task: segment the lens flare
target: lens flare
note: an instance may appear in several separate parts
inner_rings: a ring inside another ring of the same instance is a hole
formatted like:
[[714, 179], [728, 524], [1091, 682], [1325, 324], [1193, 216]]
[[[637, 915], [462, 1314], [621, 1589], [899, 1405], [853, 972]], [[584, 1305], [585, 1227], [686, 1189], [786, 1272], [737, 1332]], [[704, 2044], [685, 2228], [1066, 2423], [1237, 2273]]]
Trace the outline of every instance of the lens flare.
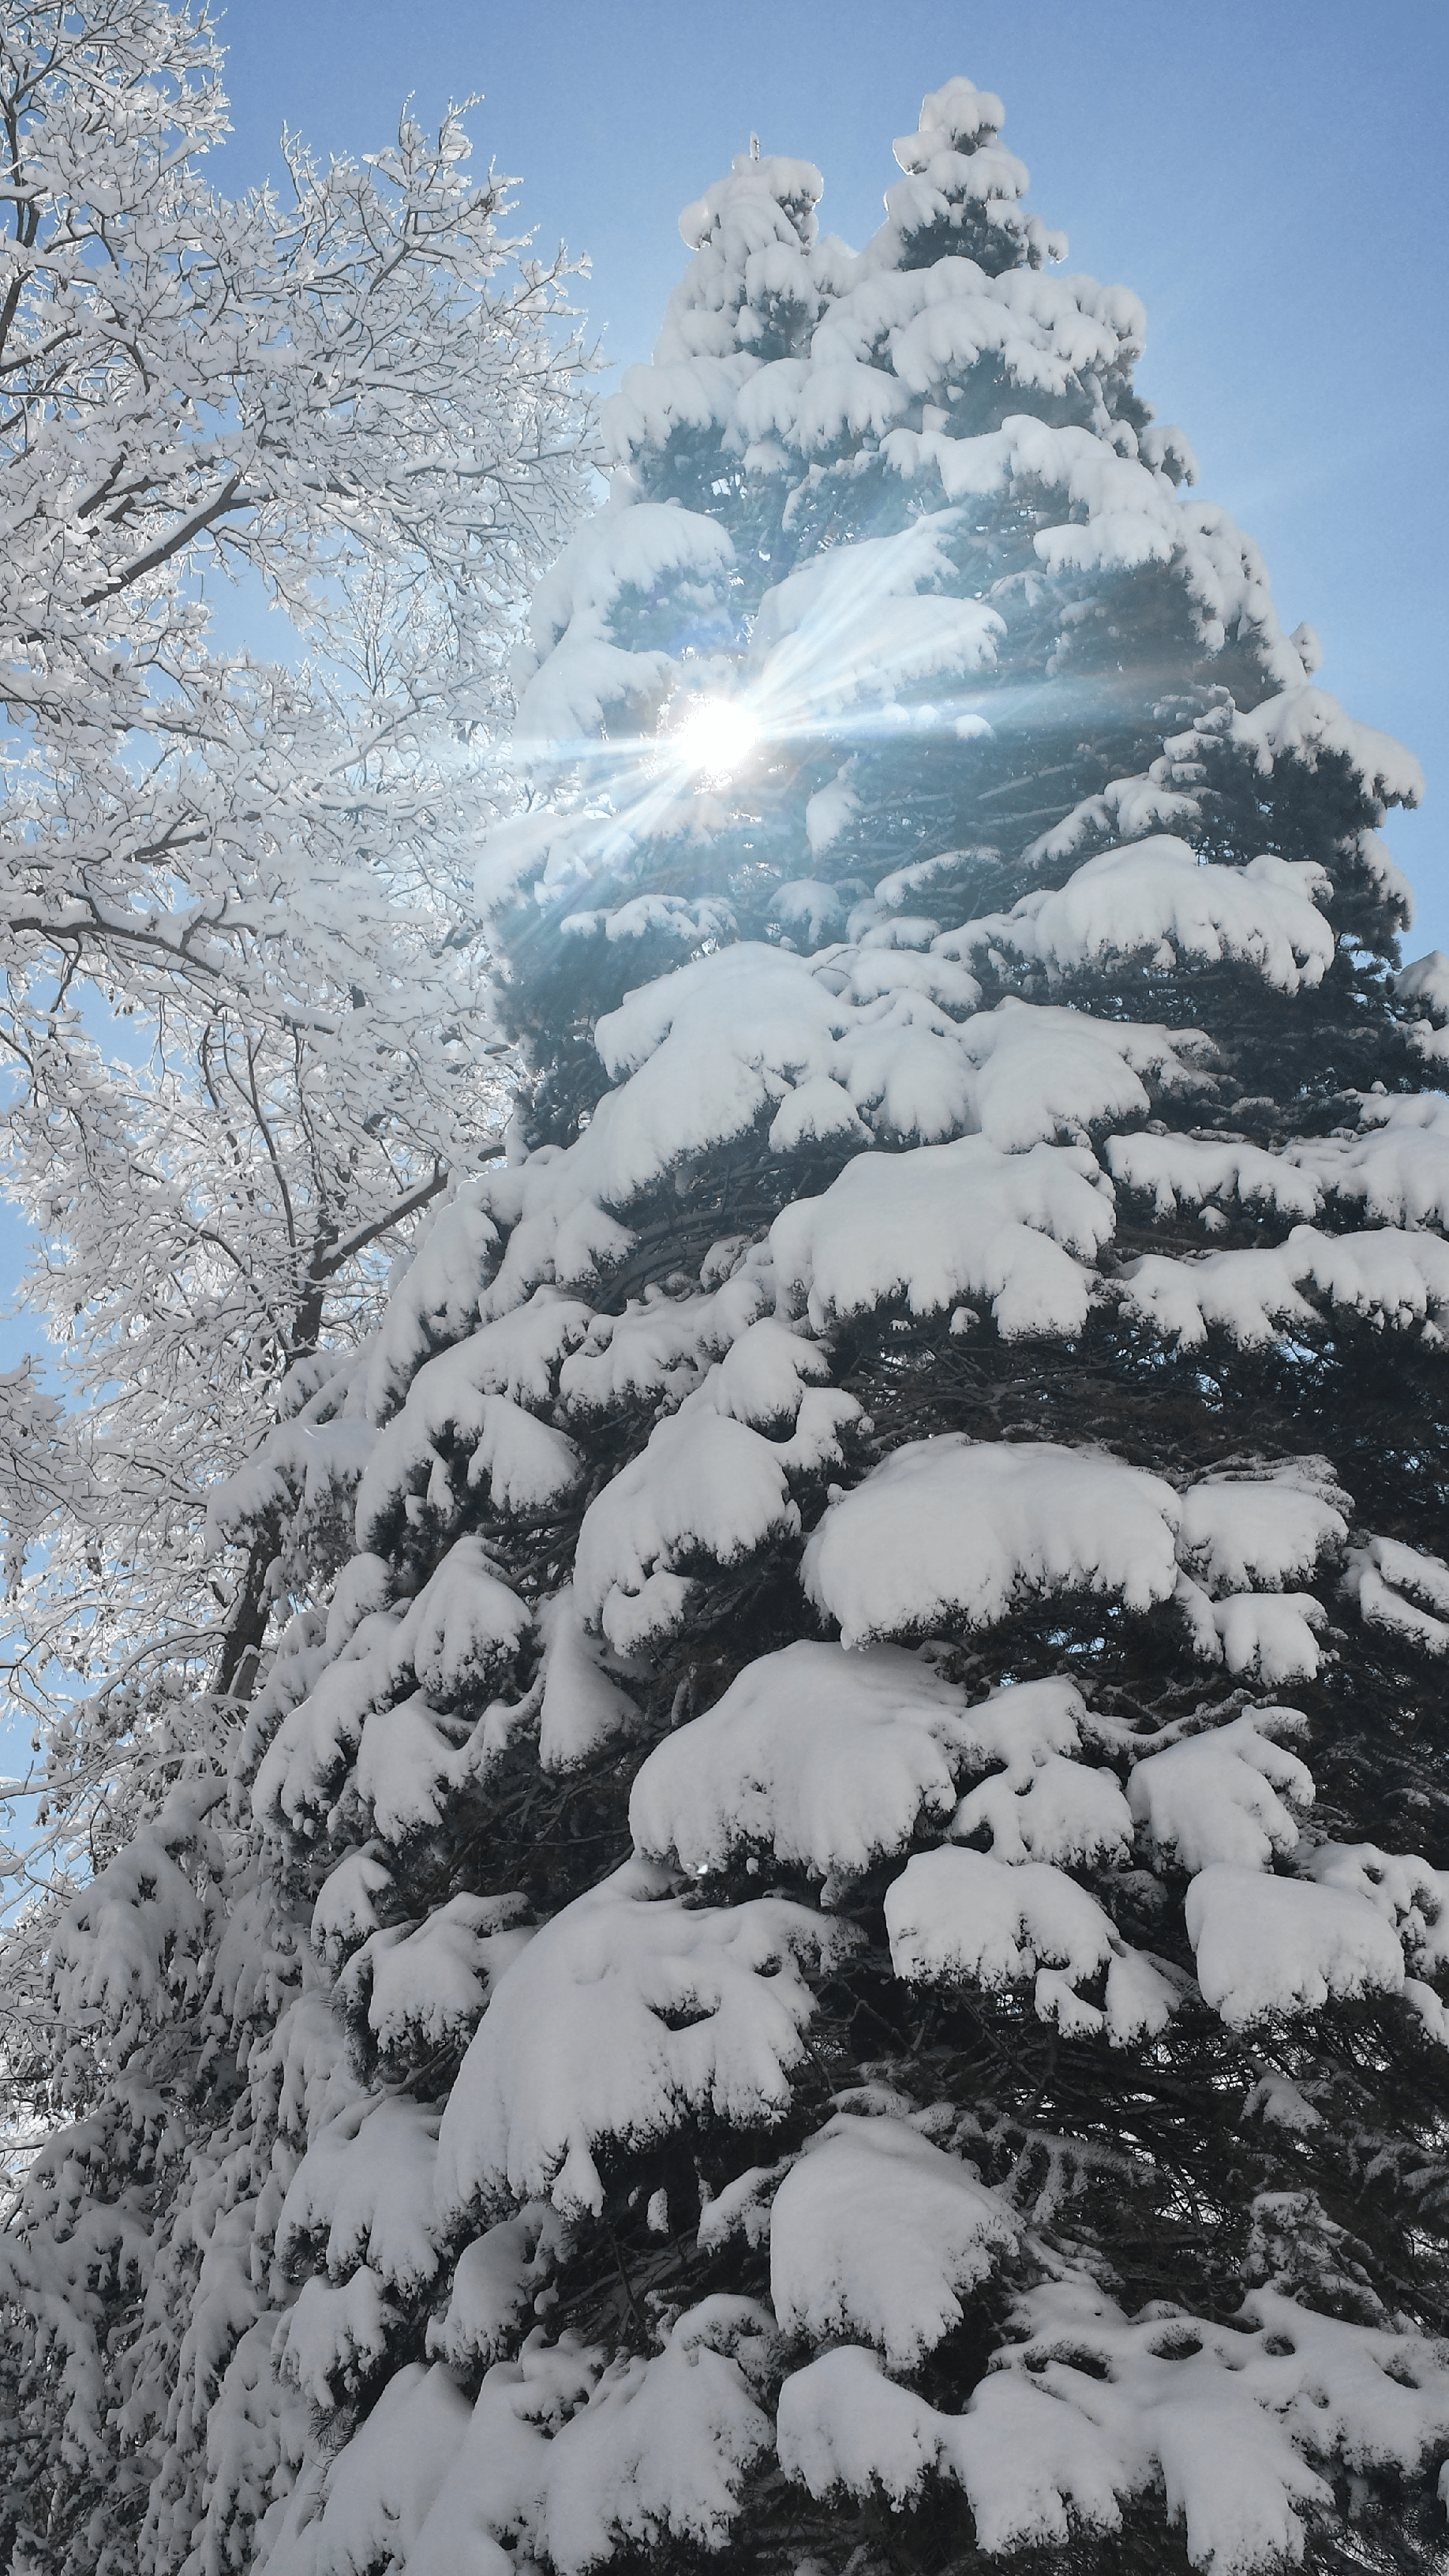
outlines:
[[745, 765], [759, 741], [759, 724], [738, 698], [705, 696], [695, 700], [683, 721], [671, 735], [671, 749], [692, 775], [724, 780]]

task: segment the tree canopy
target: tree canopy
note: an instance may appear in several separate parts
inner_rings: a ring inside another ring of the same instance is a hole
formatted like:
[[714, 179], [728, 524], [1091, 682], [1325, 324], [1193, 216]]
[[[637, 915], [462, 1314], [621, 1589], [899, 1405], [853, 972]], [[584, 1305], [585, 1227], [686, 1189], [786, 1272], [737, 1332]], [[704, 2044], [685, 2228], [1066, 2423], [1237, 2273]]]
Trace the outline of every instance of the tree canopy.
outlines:
[[[211, 1581], [198, 1544], [205, 1489], [316, 1385], [304, 1374], [371, 1320], [408, 1221], [477, 1156], [501, 1100], [479, 953], [458, 937], [473, 838], [509, 793], [487, 756], [510, 707], [507, 671], [525, 598], [576, 517], [586, 483], [581, 345], [567, 336], [568, 263], [539, 263], [509, 227], [511, 182], [472, 173], [461, 109], [429, 137], [405, 114], [394, 145], [362, 162], [319, 165], [289, 137], [285, 188], [228, 201], [208, 179], [208, 154], [227, 132], [221, 50], [209, 15], [148, 0], [53, 0], [8, 13], [0, 35], [0, 528], [0, 685], [7, 725], [0, 845], [0, 1043], [11, 1078], [5, 1174], [41, 1245], [30, 1295], [66, 1348], [67, 1427], [43, 1482], [34, 1450], [2, 1485], [13, 1538], [49, 1537], [36, 1586], [15, 1612], [26, 1643], [12, 1680], [43, 1701], [55, 1655], [146, 1685], [160, 1661], [216, 1652]], [[270, 1547], [241, 1573], [222, 1681], [254, 1647]], [[272, 659], [254, 644], [271, 608]]]

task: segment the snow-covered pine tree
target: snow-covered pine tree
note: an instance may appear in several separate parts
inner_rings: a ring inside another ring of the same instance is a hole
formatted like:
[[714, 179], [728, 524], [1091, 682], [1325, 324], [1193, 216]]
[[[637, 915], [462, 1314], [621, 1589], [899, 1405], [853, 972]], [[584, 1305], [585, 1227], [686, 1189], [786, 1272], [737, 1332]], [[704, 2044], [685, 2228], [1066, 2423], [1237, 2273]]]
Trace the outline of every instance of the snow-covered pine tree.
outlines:
[[[1131, 390], [1143, 316], [1129, 293], [1044, 273], [1065, 248], [1025, 215], [996, 100], [957, 80], [926, 101], [882, 230], [859, 257], [817, 236], [809, 165], [746, 158], [684, 218], [695, 255], [656, 353], [616, 400], [611, 497], [542, 588], [521, 723], [536, 795], [480, 871], [536, 1084], [506, 1163], [458, 1190], [390, 1301], [359, 1416], [355, 1553], [318, 1554], [223, 1785], [194, 1763], [149, 1839], [78, 1900], [55, 1951], [81, 2125], [44, 2155], [5, 2241], [21, 2489], [16, 2567], [363, 2576], [700, 2567], [795, 2576], [1053, 2563], [1087, 2571], [1440, 2564], [1433, 2474], [1449, 2440], [1446, 2282], [1444, 1738], [1443, 1310], [1449, 1306], [1449, 963], [1394, 969], [1407, 899], [1374, 826], [1418, 791], [1413, 763], [1311, 685], [1312, 637], [1281, 635], [1260, 561]], [[127, 2307], [131, 2231], [165, 2235], [144, 2314]], [[250, 1873], [244, 1902], [213, 1897], [226, 1840]]]

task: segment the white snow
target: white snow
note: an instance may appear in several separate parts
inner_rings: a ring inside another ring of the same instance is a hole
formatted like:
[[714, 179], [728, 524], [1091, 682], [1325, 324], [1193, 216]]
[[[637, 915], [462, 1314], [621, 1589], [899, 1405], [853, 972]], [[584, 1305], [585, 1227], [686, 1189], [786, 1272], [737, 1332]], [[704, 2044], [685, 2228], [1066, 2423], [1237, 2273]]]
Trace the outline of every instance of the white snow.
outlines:
[[670, 2327], [661, 2352], [649, 2358], [622, 2357], [600, 2378], [587, 2406], [576, 2412], [555, 2442], [537, 2540], [559, 2576], [582, 2576], [619, 2550], [657, 2551], [671, 2541], [700, 2554], [720, 2549], [727, 2540], [739, 2511], [746, 2470], [773, 2447], [772, 2428], [749, 2385], [748, 2362], [765, 2350], [770, 2320], [753, 2302], [719, 2296], [688, 2312]]
[[1441, 951], [1435, 950], [1399, 969], [1393, 978], [1395, 989], [1402, 1000], [1420, 1002], [1435, 1025], [1442, 1028], [1449, 1020], [1449, 958]]
[[[843, 1464], [840, 1433], [860, 1418], [854, 1398], [815, 1382], [828, 1375], [828, 1362], [815, 1347], [766, 1317], [750, 1328], [674, 1415], [655, 1426], [644, 1451], [624, 1466], [589, 1507], [581, 1525], [575, 1557], [574, 1589], [584, 1620], [625, 1655], [680, 1624], [690, 1597], [689, 1577], [695, 1568], [736, 1566], [770, 1542], [795, 1537], [801, 1525], [789, 1478]], [[750, 1425], [758, 1419], [779, 1424], [786, 1436], [774, 1440]]]
[[904, 1847], [922, 1814], [944, 1818], [956, 1804], [955, 1774], [977, 1734], [960, 1692], [941, 1681], [922, 1658], [887, 1646], [848, 1656], [838, 1647], [800, 1641], [746, 1666], [713, 1709], [657, 1744], [636, 1776], [630, 1799], [630, 1826], [639, 1850], [661, 1857], [673, 1854], [691, 1876], [724, 1869], [739, 1852], [756, 1845], [823, 1878], [860, 1874], [879, 1856]]
[[[975, 1984], [992, 1991], [1031, 1980], [1038, 2019], [1056, 2023], [1067, 2037], [1106, 2033], [1113, 2045], [1123, 2045], [1164, 2028], [1178, 1998], [1178, 1982], [1171, 1971], [1127, 1946], [1097, 1901], [1056, 1866], [1030, 1860], [1011, 1865], [976, 1851], [945, 1846], [914, 1857], [886, 1893], [885, 1912], [894, 1972], [911, 1984]], [[1106, 1970], [1104, 2008], [1089, 2004], [1076, 1989]]]
[[1099, 1186], [1096, 1160], [1086, 1151], [1038, 1144], [1019, 1155], [1005, 1155], [981, 1135], [894, 1155], [860, 1153], [821, 1197], [796, 1199], [773, 1224], [770, 1240], [781, 1285], [803, 1292], [813, 1329], [823, 1332], [832, 1321], [900, 1298], [917, 1314], [932, 1313], [973, 1295], [989, 1301], [1003, 1338], [1038, 1332], [1077, 1333], [1085, 1322], [1091, 1282], [1072, 1254], [1091, 1259], [1112, 1235], [1112, 1203]]
[[477, 1757], [487, 1744], [486, 1731], [477, 1734], [466, 1719], [453, 1718], [436, 1711], [420, 1691], [388, 1707], [375, 1711], [365, 1719], [343, 1811], [359, 1808], [366, 1828], [387, 1843], [405, 1842], [411, 1835], [440, 1824], [451, 1795], [463, 1788], [479, 1764]]
[[821, 2501], [841, 2495], [867, 2496], [880, 2491], [892, 2505], [902, 2506], [918, 2493], [927, 2474], [941, 2464], [947, 2439], [946, 2424], [923, 2399], [887, 2379], [876, 2352], [844, 2343], [786, 2378], [779, 2394], [777, 2444], [782, 2470]]
[[1419, 1854], [1390, 1854], [1371, 1844], [1345, 1845], [1330, 1842], [1317, 1846], [1307, 1864], [1316, 1883], [1366, 1899], [1398, 1934], [1416, 1969], [1426, 1976], [1449, 1968], [1449, 1872], [1437, 1870]]
[[[1181, 1207], [1194, 1208], [1236, 1199], [1246, 1207], [1269, 1207], [1286, 1218], [1310, 1220], [1320, 1212], [1327, 1185], [1302, 1148], [1275, 1155], [1238, 1138], [1141, 1131], [1107, 1139], [1102, 1156], [1114, 1181], [1135, 1192], [1153, 1197], [1158, 1218], [1172, 1218]], [[1445, 1184], [1449, 1189], [1449, 1153], [1445, 1154]]]
[[[277, 2576], [373, 2576], [385, 2548], [395, 2564], [408, 2562], [429, 2509], [467, 2426], [469, 2405], [445, 2368], [413, 2362], [393, 2374], [363, 2424], [331, 2464], [327, 2500], [318, 2525], [301, 2529], [299, 2546], [274, 2552], [269, 2563]], [[479, 2576], [503, 2576], [485, 2560], [479, 2563]]]
[[709, 1367], [773, 1302], [768, 1269], [758, 1264], [740, 1269], [711, 1294], [693, 1298], [657, 1294], [628, 1302], [622, 1314], [595, 1316], [579, 1347], [563, 1362], [559, 1375], [559, 1395], [568, 1414], [586, 1423], [647, 1398], [676, 1402], [698, 1385]]
[[1327, 1613], [1314, 1595], [1302, 1593], [1234, 1594], [1215, 1602], [1185, 1573], [1178, 1582], [1177, 1600], [1191, 1630], [1194, 1649], [1205, 1661], [1222, 1662], [1234, 1674], [1251, 1674], [1266, 1687], [1275, 1688], [1316, 1676], [1323, 1658], [1316, 1633], [1327, 1625]]
[[1009, 2208], [959, 2157], [944, 2152], [901, 2119], [839, 2115], [812, 2138], [776, 2193], [770, 2224], [770, 2285], [775, 2317], [788, 2335], [806, 2334], [815, 2342], [858, 2335], [879, 2346], [892, 2370], [908, 2371], [962, 2320], [962, 2296], [992, 2275], [1003, 2252], [1015, 2248], [1021, 2231]]
[[1078, 2533], [1118, 2531], [1123, 2500], [1159, 2488], [1193, 2566], [1212, 2576], [1252, 2576], [1300, 2559], [1305, 2534], [1300, 2508], [1327, 2507], [1331, 2491], [1311, 2462], [1340, 2457], [1350, 2469], [1416, 2469], [1449, 2431], [1449, 2371], [1426, 2339], [1355, 2325], [1308, 2310], [1273, 2290], [1254, 2291], [1228, 2326], [1156, 2303], [1131, 2322], [1085, 2273], [1068, 2271], [1017, 2301], [1017, 2335], [956, 2417], [886, 2380], [876, 2354], [844, 2344], [788, 2378], [780, 2394], [779, 2443], [782, 2467], [820, 2499], [882, 2490], [897, 2505], [915, 2497], [933, 2468], [959, 2481], [973, 2510], [978, 2547], [993, 2554], [1030, 2544], [1068, 2549]]
[[992, 1858], [1010, 1863], [1032, 1860], [1056, 1864], [1127, 1859], [1132, 1844], [1132, 1816], [1115, 1775], [1104, 1767], [1080, 1763], [1054, 1752], [1018, 1759], [1010, 1768], [981, 1782], [961, 1800], [948, 1826], [952, 1836], [967, 1842], [985, 1830]]
[[[445, 1521], [457, 1500], [446, 1448], [468, 1490], [483, 1484], [500, 1512], [530, 1514], [559, 1500], [576, 1480], [581, 1464], [573, 1443], [495, 1387], [494, 1352], [505, 1327], [495, 1322], [425, 1363], [413, 1377], [402, 1407], [381, 1432], [359, 1486], [356, 1511], [359, 1548], [366, 1549], [385, 1532], [400, 1502], [421, 1490]], [[538, 1325], [544, 1324], [559, 1353], [581, 1337], [590, 1312], [568, 1302], [539, 1299], [505, 1322], [532, 1327], [531, 1341], [536, 1349]]]
[[1127, 1466], [1105, 1453], [1042, 1442], [976, 1442], [955, 1433], [905, 1445], [827, 1510], [803, 1553], [802, 1580], [809, 1599], [838, 1623], [847, 1648], [960, 1621], [972, 1629], [994, 1624], [1033, 1596], [1084, 1591], [1118, 1596], [1129, 1609], [1143, 1609], [1171, 1597], [1178, 1576], [1172, 1545], [1181, 1507], [1163, 1480]]
[[314, 1906], [311, 1924], [312, 1946], [336, 1960], [345, 1949], [378, 1929], [379, 1920], [374, 1900], [393, 1884], [393, 1874], [376, 1844], [366, 1844], [348, 1851], [324, 1882]]
[[1191, 1874], [1219, 1861], [1261, 1871], [1299, 1846], [1299, 1825], [1292, 1810], [1309, 1808], [1316, 1794], [1312, 1776], [1300, 1758], [1272, 1740], [1276, 1732], [1300, 1732], [1305, 1722], [1294, 1710], [1258, 1709], [1143, 1759], [1132, 1770], [1128, 1791], [1131, 1812], [1158, 1851]]
[[1311, 1286], [1333, 1306], [1361, 1314], [1380, 1328], [1431, 1324], [1449, 1303], [1449, 1246], [1435, 1237], [1390, 1226], [1334, 1236], [1304, 1224], [1294, 1228], [1284, 1244], [1184, 1258], [1153, 1254], [1142, 1257], [1121, 1279], [1124, 1300], [1183, 1349], [1199, 1348], [1214, 1327], [1247, 1347], [1277, 1339], [1280, 1327], [1313, 1328], [1320, 1319], [1301, 1290]]
[[1405, 1968], [1400, 1941], [1375, 1907], [1359, 1895], [1308, 1881], [1278, 1877], [1222, 1860], [1203, 1868], [1186, 1891], [1185, 1915], [1203, 1997], [1231, 2028], [1245, 2028], [1273, 2016], [1314, 2011], [1331, 1997], [1402, 1990]]
[[[768, 731], [786, 734], [825, 730], [844, 710], [863, 699], [891, 699], [915, 682], [943, 676], [962, 677], [990, 667], [1004, 623], [996, 611], [978, 600], [936, 594], [920, 585], [952, 579], [954, 569], [944, 545], [957, 526], [957, 512], [946, 510], [919, 518], [897, 535], [838, 545], [823, 552], [765, 593], [755, 618], [751, 649], [751, 696]], [[907, 394], [890, 376], [847, 357], [826, 366], [813, 365], [795, 434], [804, 450], [838, 440], [842, 428], [882, 430], [906, 404]]]
[[307, 1696], [285, 1716], [256, 1772], [251, 1791], [252, 1812], [259, 1823], [276, 1830], [283, 1822], [302, 1830], [305, 1819], [331, 1807], [347, 1763], [355, 1757], [366, 1717], [393, 1697], [390, 1645], [394, 1625], [387, 1613], [375, 1613], [361, 1624], [343, 1655], [322, 1672]]
[[[827, 1881], [827, 1897], [882, 1856], [904, 1849], [923, 1818], [944, 1821], [964, 1836], [990, 1820], [995, 1835], [1053, 1858], [1111, 1852], [1131, 1842], [1131, 1818], [1113, 1775], [1062, 1758], [1078, 1750], [1087, 1713], [1073, 1685], [1056, 1679], [1019, 1685], [972, 1706], [919, 1655], [888, 1646], [855, 1651], [801, 1641], [746, 1666], [713, 1709], [658, 1744], [637, 1774], [630, 1801], [630, 1827], [642, 1852], [676, 1859], [691, 1876], [723, 1870], [743, 1851], [760, 1848]], [[999, 1763], [1006, 1768], [958, 1804], [956, 1792], [961, 1775]]]
[[1405, 1096], [1358, 1095], [1359, 1129], [1289, 1143], [1285, 1155], [1326, 1194], [1360, 1203], [1366, 1217], [1386, 1224], [1449, 1230], [1449, 1102], [1438, 1093]]
[[272, 2346], [272, 2356], [281, 2377], [291, 2381], [323, 2415], [334, 2411], [339, 2395], [348, 2396], [367, 2383], [386, 2357], [391, 2336], [401, 2320], [399, 2311], [385, 2300], [381, 2279], [368, 2265], [362, 2265], [339, 2287], [320, 2274], [305, 2281]]
[[722, 2546], [737, 2512], [745, 2471], [769, 2444], [769, 2426], [749, 2387], [765, 2317], [753, 2302], [720, 2297], [688, 2311], [669, 2327], [660, 2352], [649, 2358], [621, 2356], [614, 2364], [568, 2335], [551, 2347], [536, 2329], [515, 2361], [498, 2361], [486, 2374], [470, 2419], [465, 2411], [421, 2522], [407, 2538], [407, 2576], [505, 2576], [519, 2539], [562, 2576], [582, 2576], [622, 2548], [654, 2551], [672, 2541], [706, 2551]]
[[366, 2023], [384, 2057], [410, 2050], [420, 2056], [467, 2041], [481, 2016], [493, 1986], [531, 1935], [515, 1921], [523, 1907], [521, 1899], [460, 1894], [442, 1903], [420, 1923], [374, 1929], [349, 1959], [334, 1990], [344, 2007]]
[[453, 1199], [432, 1217], [401, 1280], [394, 1286], [374, 1342], [368, 1380], [367, 1409], [373, 1421], [383, 1421], [399, 1399], [414, 1368], [440, 1344], [455, 1341], [477, 1321], [479, 1294], [492, 1272], [500, 1237], [486, 1203], [488, 1177], [462, 1181]]
[[1349, 1551], [1344, 1581], [1346, 1589], [1355, 1597], [1361, 1618], [1368, 1624], [1393, 1631], [1436, 1656], [1449, 1652], [1449, 1567], [1442, 1559], [1376, 1535], [1364, 1548]]
[[443, 1701], [494, 1688], [513, 1663], [534, 1625], [528, 1608], [495, 1572], [482, 1539], [470, 1534], [454, 1543], [415, 1600], [406, 1609], [392, 1636], [393, 1675], [411, 1674], [423, 1690]]
[[751, 2126], [778, 2120], [790, 2099], [790, 2072], [800, 2059], [814, 2000], [800, 1968], [837, 1954], [851, 1937], [823, 1918], [782, 1899], [763, 1899], [727, 1910], [691, 1907], [671, 1893], [667, 1875], [636, 1859], [549, 1920], [506, 1972], [469, 2049], [442, 2119], [438, 2194], [445, 2211], [462, 2212], [481, 2196], [549, 2197], [563, 2213], [601, 2208], [604, 2195], [594, 2149], [661, 2138], [692, 2112]]
[[429, 2324], [428, 2357], [442, 2356], [461, 2372], [505, 2357], [509, 2344], [522, 2339], [519, 2330], [537, 2295], [545, 2290], [556, 2265], [566, 2256], [572, 2242], [568, 2225], [547, 2202], [529, 2201], [510, 2217], [498, 2221], [462, 2249], [455, 2266], [447, 2311]]
[[632, 1076], [624, 1090], [602, 1101], [586, 1136], [587, 1162], [598, 1174], [599, 1195], [621, 1205], [684, 1155], [748, 1132], [766, 1107], [777, 1108], [796, 1078], [833, 1068], [837, 1040], [850, 1019], [805, 961], [760, 944], [747, 942], [689, 964], [631, 995], [595, 1026], [595, 1043], [611, 1079]]
[[1289, 994], [1320, 983], [1336, 952], [1333, 928], [1313, 898], [1330, 892], [1324, 869], [1264, 854], [1237, 868], [1200, 861], [1189, 844], [1171, 835], [1158, 834], [1103, 853], [1078, 868], [1061, 889], [1033, 891], [1011, 909], [949, 933], [952, 954], [1003, 951], [1043, 964], [1056, 976], [1100, 968], [1114, 960], [1140, 959], [1155, 970], [1169, 969], [1182, 958], [1210, 963], [1228, 959], [1250, 966], [1273, 988]]
[[[991, 1012], [979, 1014], [960, 1029], [960, 1045], [977, 1074], [970, 1098], [975, 1125], [1004, 1152], [1018, 1152], [1061, 1135], [1085, 1142], [1087, 1130], [1101, 1123], [1149, 1113], [1152, 1103], [1145, 1083], [1152, 1078], [1166, 1091], [1191, 1091], [1211, 1086], [1200, 1065], [1212, 1047], [1199, 1033], [1145, 1023], [1104, 1021], [1067, 1008], [1030, 1005], [1010, 996]], [[947, 933], [935, 944], [948, 954], [955, 935]]]
[[1110, 781], [1100, 792], [1082, 799], [1022, 852], [1023, 864], [1034, 867], [1074, 858], [1085, 844], [1094, 841], [1115, 847], [1201, 818], [1200, 798], [1182, 788], [1169, 761], [1159, 759], [1142, 775]]
[[539, 1729], [539, 1760], [544, 1771], [566, 1771], [588, 1760], [598, 1747], [619, 1735], [632, 1733], [641, 1722], [637, 1705], [604, 1664], [598, 1644], [587, 1635], [573, 1585], [567, 1583], [543, 1605], [539, 1618], [546, 1649]]
[[1372, 796], [1383, 804], [1400, 803], [1411, 808], [1423, 800], [1423, 774], [1419, 763], [1393, 738], [1350, 717], [1327, 691], [1300, 685], [1265, 700], [1247, 714], [1235, 709], [1223, 738], [1249, 752], [1260, 775], [1270, 776], [1279, 758], [1291, 757], [1313, 770], [1323, 756], [1344, 756]]
[[675, 506], [635, 501], [629, 508], [606, 507], [589, 519], [569, 541], [533, 594], [531, 612], [532, 639], [540, 657], [549, 654], [567, 632], [582, 629], [591, 637], [606, 634], [609, 617], [625, 591], [652, 593], [669, 575], [692, 574], [707, 584], [724, 582], [735, 566], [734, 546], [719, 520]]
[[409, 2293], [433, 2279], [438, 2268], [438, 2228], [433, 2186], [439, 2121], [436, 2111], [403, 2095], [363, 2099], [335, 2116], [314, 2136], [288, 2187], [277, 2226], [277, 2259], [284, 2264], [311, 2243], [323, 2246], [328, 2273], [335, 2281], [365, 2262], [384, 2285]]
[[1347, 1524], [1339, 1507], [1347, 1502], [1326, 1460], [1302, 1457], [1245, 1473], [1212, 1475], [1187, 1488], [1183, 1495], [1178, 1552], [1214, 1591], [1239, 1591], [1254, 1585], [1272, 1589], [1311, 1572], [1347, 1540]]

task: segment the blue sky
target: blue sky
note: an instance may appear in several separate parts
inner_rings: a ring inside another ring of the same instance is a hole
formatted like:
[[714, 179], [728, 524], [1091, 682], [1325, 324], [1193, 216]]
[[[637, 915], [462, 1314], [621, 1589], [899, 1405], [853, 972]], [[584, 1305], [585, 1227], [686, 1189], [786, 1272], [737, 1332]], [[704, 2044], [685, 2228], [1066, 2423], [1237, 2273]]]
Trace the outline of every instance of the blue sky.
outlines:
[[[1005, 138], [1031, 168], [1035, 209], [1070, 235], [1070, 264], [1133, 286], [1149, 311], [1143, 391], [1197, 448], [1205, 492], [1229, 508], [1262, 543], [1286, 625], [1308, 617], [1326, 648], [1321, 680], [1356, 714], [1409, 742], [1427, 771], [1426, 808], [1391, 822], [1389, 837], [1420, 898], [1409, 954], [1449, 943], [1449, 723], [1446, 719], [1444, 435], [1449, 379], [1442, 271], [1449, 7], [1423, 0], [1222, 0], [1195, 10], [1146, 0], [1017, 0], [1013, 9], [760, 0], [704, 8], [689, 0], [510, 0], [234, 0], [223, 21], [235, 131], [216, 173], [235, 192], [278, 171], [278, 132], [289, 123], [322, 152], [364, 152], [386, 137], [407, 92], [430, 120], [450, 96], [485, 93], [470, 119], [479, 155], [524, 178], [521, 214], [547, 249], [560, 238], [593, 261], [580, 301], [616, 365], [647, 356], [667, 294], [685, 262], [676, 216], [758, 131], [765, 148], [814, 158], [827, 179], [821, 220], [856, 244], [873, 228], [892, 177], [891, 137], [913, 127], [922, 93], [960, 70], [1005, 98]], [[0, 1281], [16, 1272], [23, 1235], [0, 1209]], [[0, 1364], [34, 1333], [0, 1325]]]

